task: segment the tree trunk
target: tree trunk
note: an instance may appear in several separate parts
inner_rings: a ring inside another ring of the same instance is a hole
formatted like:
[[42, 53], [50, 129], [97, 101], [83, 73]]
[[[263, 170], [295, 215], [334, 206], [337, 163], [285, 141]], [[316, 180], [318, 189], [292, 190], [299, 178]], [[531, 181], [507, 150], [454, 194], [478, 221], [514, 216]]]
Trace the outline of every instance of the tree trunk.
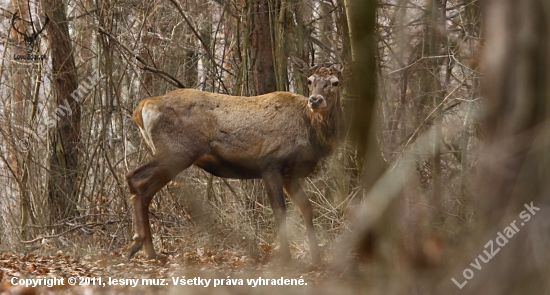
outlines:
[[274, 68], [274, 61], [272, 47], [272, 35], [270, 23], [269, 0], [252, 0], [252, 20], [251, 57], [251, 67], [253, 71], [254, 87], [255, 95], [263, 94], [275, 91], [277, 89], [276, 78]]
[[[375, 107], [377, 83], [376, 72], [376, 52], [375, 31], [377, 2], [374, 0], [345, 0], [347, 18], [349, 26], [352, 60], [351, 64], [353, 76], [351, 77], [350, 90], [351, 106], [347, 117], [351, 117], [351, 124], [349, 133], [350, 139], [356, 143], [356, 160], [359, 171], [363, 171], [363, 167], [364, 159], [368, 158], [369, 161], [374, 161], [369, 164], [369, 169], [365, 171], [366, 175], [366, 188], [376, 179], [381, 172], [382, 165], [372, 165], [376, 162], [381, 162], [378, 145], [373, 132], [372, 124]], [[378, 169], [372, 169], [374, 166], [379, 166]]]
[[[13, 125], [12, 129], [14, 141], [19, 142], [26, 139], [23, 130], [25, 126], [25, 97], [27, 96], [28, 84], [25, 86], [25, 72], [33, 65], [30, 63], [11, 63], [12, 69], [13, 91], [13, 98], [14, 111], [11, 115], [8, 111], [7, 114], [13, 116], [11, 121]], [[10, 160], [13, 171], [20, 180], [18, 181], [19, 189], [19, 203], [20, 219], [19, 230], [21, 239], [26, 239], [26, 228], [30, 215], [30, 208], [29, 197], [27, 193], [26, 180], [22, 178], [27, 175], [25, 165], [19, 165], [23, 159], [22, 155], [27, 151], [23, 150], [18, 150], [16, 145], [9, 145], [10, 151]], [[29, 9], [27, 1], [11, 0], [12, 8], [21, 20], [14, 24], [19, 31], [29, 33], [28, 27], [24, 22], [29, 20]], [[13, 56], [27, 54], [26, 43], [22, 35], [13, 28], [10, 30], [11, 38], [17, 45], [12, 48]]]
[[59, 106], [68, 104], [72, 111], [48, 119], [55, 120], [55, 127], [51, 132], [50, 153], [49, 157], [50, 171], [48, 178], [48, 201], [50, 209], [50, 220], [52, 221], [76, 215], [76, 205], [78, 186], [79, 165], [78, 160], [78, 146], [80, 139], [80, 123], [81, 117], [80, 102], [71, 95], [78, 87], [77, 75], [73, 55], [73, 50], [69, 33], [64, 0], [44, 0], [43, 4], [45, 11], [52, 21], [46, 28], [48, 35], [51, 52], [53, 84], [55, 99], [54, 109]]
[[292, 27], [294, 27], [292, 19], [291, 9], [289, 1], [285, 0], [279, 0], [277, 1], [273, 1], [271, 8], [274, 12], [272, 18], [272, 26], [275, 32], [274, 44], [273, 48], [274, 54], [274, 58], [277, 62], [274, 64], [276, 79], [277, 90], [284, 91], [288, 91], [289, 82], [288, 80], [287, 71], [288, 64], [287, 62], [289, 54], [288, 47], [288, 36], [292, 36]]
[[[298, 57], [305, 61], [309, 61], [310, 43], [310, 30], [306, 27], [306, 23], [310, 21], [311, 15], [308, 10], [308, 2], [295, 0], [292, 3], [297, 26], [294, 30], [295, 48], [292, 48]], [[299, 71], [295, 67], [293, 73], [294, 74], [295, 92], [302, 95], [307, 96], [309, 91], [307, 84], [307, 77], [302, 76]]]

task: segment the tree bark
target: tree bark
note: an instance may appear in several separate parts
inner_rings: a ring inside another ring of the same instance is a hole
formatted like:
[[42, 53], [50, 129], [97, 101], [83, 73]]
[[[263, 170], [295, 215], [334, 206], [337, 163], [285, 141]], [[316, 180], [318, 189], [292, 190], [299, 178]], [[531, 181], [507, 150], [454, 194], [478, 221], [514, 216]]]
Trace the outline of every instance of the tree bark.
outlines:
[[350, 91], [351, 105], [348, 116], [351, 120], [349, 135], [351, 140], [356, 143], [356, 160], [359, 171], [363, 171], [363, 164], [367, 158], [370, 162], [369, 169], [364, 171], [366, 176], [365, 183], [367, 188], [376, 180], [382, 171], [382, 166], [374, 163], [381, 163], [378, 145], [373, 132], [372, 124], [375, 107], [377, 83], [376, 60], [376, 50], [375, 31], [377, 0], [345, 0], [346, 11], [349, 27], [352, 58]]
[[[297, 25], [294, 31], [295, 47], [294, 51], [296, 55], [304, 61], [308, 61], [311, 48], [310, 41], [311, 29], [306, 27], [306, 23], [310, 21], [311, 15], [310, 8], [306, 5], [312, 4], [305, 1], [294, 0], [292, 2], [295, 18]], [[307, 82], [307, 77], [301, 75], [299, 70], [294, 68], [294, 92], [307, 96], [309, 92]]]
[[48, 119], [56, 121], [55, 127], [51, 132], [50, 153], [49, 157], [50, 173], [48, 177], [48, 198], [50, 210], [50, 220], [52, 221], [76, 215], [76, 204], [79, 169], [78, 156], [78, 146], [80, 139], [80, 125], [81, 115], [80, 102], [70, 95], [78, 88], [77, 74], [73, 54], [73, 50], [69, 33], [64, 0], [43, 0], [43, 7], [50, 18], [51, 22], [46, 28], [51, 50], [52, 71], [55, 100], [54, 108], [65, 104], [65, 99], [71, 108], [71, 112]]
[[287, 62], [289, 54], [288, 45], [288, 36], [292, 36], [292, 32], [291, 28], [294, 27], [292, 19], [291, 9], [289, 1], [285, 0], [280, 0], [276, 1], [272, 1], [272, 10], [276, 10], [272, 17], [272, 26], [275, 32], [274, 44], [273, 45], [274, 58], [277, 62], [274, 65], [277, 89], [281, 91], [288, 91], [289, 82], [287, 74], [288, 63]]
[[[22, 128], [26, 126], [25, 117], [26, 113], [25, 108], [25, 99], [29, 93], [30, 78], [25, 79], [25, 73], [32, 67], [32, 63], [22, 63], [11, 63], [12, 71], [14, 106], [14, 111], [11, 115], [14, 129], [12, 127], [13, 137], [16, 142], [21, 142], [26, 139]], [[28, 175], [27, 168], [24, 162], [24, 155], [26, 151], [17, 149], [18, 145], [9, 145], [11, 165], [15, 174], [22, 179], [18, 181], [19, 189], [19, 203], [20, 219], [19, 230], [21, 239], [27, 239], [27, 225], [31, 215], [31, 210], [27, 186]], [[14, 24], [20, 32], [25, 32], [29, 35], [32, 30], [28, 30], [28, 26], [24, 22], [29, 20], [29, 7], [27, 1], [11, 0], [12, 9], [17, 13], [20, 20]], [[13, 56], [18, 55], [25, 55], [28, 53], [24, 36], [19, 33], [13, 28], [10, 30], [11, 38], [17, 45], [12, 48]]]
[[272, 32], [270, 22], [270, 13], [268, 0], [252, 0], [252, 20], [251, 57], [251, 67], [253, 71], [254, 90], [256, 95], [264, 94], [275, 91], [277, 87], [275, 72], [274, 67], [274, 62], [272, 46]]

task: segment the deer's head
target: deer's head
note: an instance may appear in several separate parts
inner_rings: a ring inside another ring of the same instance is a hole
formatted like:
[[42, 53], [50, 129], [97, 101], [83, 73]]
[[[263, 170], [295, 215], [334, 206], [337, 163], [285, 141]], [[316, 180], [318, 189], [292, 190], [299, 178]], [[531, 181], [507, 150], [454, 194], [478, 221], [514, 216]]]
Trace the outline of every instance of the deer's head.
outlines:
[[329, 68], [316, 66], [310, 69], [312, 73], [307, 80], [310, 94], [309, 99], [309, 107], [314, 111], [324, 111], [330, 109], [338, 103], [339, 95], [339, 86], [341, 74], [340, 69], [335, 65], [328, 67]]

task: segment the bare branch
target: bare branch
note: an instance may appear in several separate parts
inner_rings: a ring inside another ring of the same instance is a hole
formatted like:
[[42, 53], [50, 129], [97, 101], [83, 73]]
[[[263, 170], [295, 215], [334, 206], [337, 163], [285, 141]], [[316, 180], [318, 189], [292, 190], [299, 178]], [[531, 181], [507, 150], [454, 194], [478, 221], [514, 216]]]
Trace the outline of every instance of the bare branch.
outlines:
[[99, 26], [98, 31], [107, 36], [125, 50], [136, 58], [137, 60], [143, 64], [142, 68], [158, 75], [169, 83], [179, 88], [186, 88], [184, 84], [172, 75], [166, 72], [150, 66], [148, 64], [145, 60], [138, 55], [134, 53], [127, 47], [118, 41], [116, 37], [111, 34], [104, 29]]

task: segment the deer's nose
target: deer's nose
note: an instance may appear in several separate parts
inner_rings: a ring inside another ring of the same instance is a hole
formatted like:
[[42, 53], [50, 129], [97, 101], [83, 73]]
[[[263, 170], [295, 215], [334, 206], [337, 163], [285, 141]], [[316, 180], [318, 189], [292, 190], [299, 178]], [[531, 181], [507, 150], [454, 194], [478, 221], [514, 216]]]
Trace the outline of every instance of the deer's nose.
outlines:
[[321, 95], [311, 95], [309, 98], [309, 104], [312, 109], [315, 109], [323, 105], [324, 101], [324, 97]]

